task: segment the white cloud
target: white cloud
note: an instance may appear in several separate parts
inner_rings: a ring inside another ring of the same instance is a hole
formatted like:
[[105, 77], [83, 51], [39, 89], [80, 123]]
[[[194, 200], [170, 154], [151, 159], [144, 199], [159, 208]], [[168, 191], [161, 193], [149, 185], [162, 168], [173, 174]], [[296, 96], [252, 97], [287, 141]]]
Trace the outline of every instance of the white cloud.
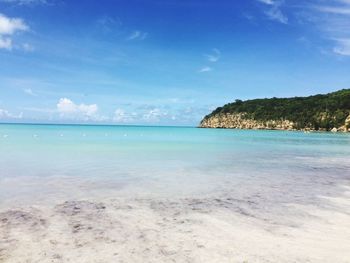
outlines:
[[88, 119], [92, 118], [97, 116], [98, 106], [95, 104], [85, 105], [87, 104], [76, 104], [71, 100], [67, 98], [61, 98], [57, 104], [57, 111], [62, 115], [60, 116], [71, 117], [77, 117], [82, 116]]
[[13, 114], [6, 110], [2, 109], [0, 109], [0, 119], [22, 119], [23, 115], [23, 113], [21, 113], [17, 115]]
[[88, 105], [82, 104], [81, 103], [78, 107], [78, 110], [87, 116], [91, 116], [90, 117], [96, 114], [98, 110], [98, 106], [95, 104]]
[[350, 39], [338, 39], [336, 40], [337, 44], [334, 48], [333, 50], [335, 54], [346, 56], [350, 56]]
[[221, 57], [221, 53], [220, 50], [219, 50], [215, 48], [214, 47], [213, 52], [212, 54], [206, 54], [205, 57], [207, 57], [208, 61], [211, 62], [215, 62], [219, 61], [220, 57]]
[[148, 34], [147, 32], [137, 31], [139, 30], [135, 31], [126, 39], [129, 40], [143, 40], [147, 38]]
[[8, 118], [10, 115], [10, 114], [7, 110], [1, 109], [0, 110], [0, 119]]
[[126, 115], [124, 110], [120, 109], [117, 109], [115, 112], [113, 120], [117, 122], [124, 122], [125, 120]]
[[0, 35], [11, 35], [18, 31], [27, 31], [29, 28], [24, 22], [22, 19], [18, 18], [10, 18], [0, 13]]
[[199, 73], [203, 73], [212, 71], [212, 68], [207, 66], [208, 67], [204, 67], [199, 70]]
[[19, 18], [10, 18], [0, 13], [0, 48], [10, 50], [13, 48], [13, 43], [11, 37], [14, 34], [19, 31], [25, 31], [29, 30], [29, 27], [25, 24], [23, 20]]

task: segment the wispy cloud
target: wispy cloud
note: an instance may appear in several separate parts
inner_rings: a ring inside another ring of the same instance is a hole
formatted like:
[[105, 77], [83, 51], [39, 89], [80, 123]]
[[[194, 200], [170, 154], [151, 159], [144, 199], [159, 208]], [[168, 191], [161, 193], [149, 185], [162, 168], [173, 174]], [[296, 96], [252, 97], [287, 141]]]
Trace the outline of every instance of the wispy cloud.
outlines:
[[16, 32], [29, 30], [29, 26], [20, 18], [11, 18], [4, 15], [0, 13], [0, 49], [2, 48], [3, 49], [12, 50], [13, 46], [13, 42], [12, 37]]
[[19, 5], [27, 5], [44, 4], [49, 4], [48, 0], [0, 0], [0, 4], [1, 2], [6, 3], [7, 3]]
[[348, 39], [337, 39], [335, 40], [337, 44], [336, 45], [333, 49], [334, 53], [335, 53], [339, 55], [346, 56], [350, 56], [350, 38]]
[[27, 43], [23, 43], [22, 45], [22, 49], [27, 52], [33, 52], [35, 50], [34, 46], [30, 45], [32, 44]]
[[10, 38], [3, 38], [0, 34], [0, 49], [4, 49], [11, 50], [12, 48], [12, 39]]
[[207, 107], [197, 107], [193, 105], [190, 106], [185, 103], [180, 105], [158, 104], [129, 105], [124, 107], [116, 108], [114, 115], [111, 119], [113, 122], [126, 124], [139, 123], [143, 123], [147, 124], [151, 123], [158, 124], [171, 124], [175, 123], [180, 124], [191, 124], [198, 121], [198, 119], [201, 119], [208, 111]]
[[219, 49], [215, 48], [212, 50], [212, 54], [205, 54], [205, 56], [208, 60], [210, 62], [215, 62], [219, 61], [219, 60], [221, 56], [221, 51]]
[[162, 110], [158, 108], [154, 108], [143, 114], [143, 120], [147, 122], [157, 122], [161, 121], [162, 118], [167, 117], [168, 117], [168, 111]]
[[119, 108], [117, 109], [116, 109], [114, 114], [113, 121], [119, 123], [131, 123], [135, 121], [138, 116], [138, 114], [134, 112], [130, 114], [131, 113], [127, 113], [124, 109]]
[[57, 109], [47, 108], [30, 107], [29, 107], [21, 107], [22, 110], [27, 111], [33, 112], [46, 113], [57, 113]]
[[127, 38], [127, 40], [143, 40], [147, 38], [148, 37], [148, 33], [147, 32], [137, 31], [139, 30], [132, 32]]
[[346, 5], [340, 6], [316, 6], [315, 8], [322, 12], [327, 13], [341, 15], [350, 15], [350, 6], [345, 6], [348, 4], [350, 4], [350, 2], [340, 1], [337, 2], [340, 4], [342, 3]]
[[274, 6], [265, 12], [265, 13], [270, 20], [273, 20], [279, 22], [283, 24], [287, 24], [288, 23], [288, 19], [287, 16], [284, 15], [277, 5], [274, 5]]
[[350, 56], [350, 33], [349, 29], [350, 21], [350, 0], [335, 0], [327, 2], [321, 1], [317, 1], [312, 5], [309, 6], [308, 10], [310, 10], [305, 18], [307, 22], [311, 23], [320, 31], [324, 38], [328, 39], [331, 42], [333, 42], [333, 53], [340, 56]]
[[96, 24], [99, 30], [101, 30], [106, 33], [114, 30], [121, 27], [122, 23], [119, 18], [115, 18], [107, 15], [104, 15], [96, 20]]
[[270, 5], [274, 5], [274, 1], [272, 0], [258, 0], [258, 2], [259, 2]]
[[31, 96], [37, 96], [33, 91], [31, 88], [25, 88], [24, 87], [23, 92]]
[[288, 17], [281, 11], [281, 7], [284, 3], [284, 1], [282, 0], [256, 0], [259, 2], [265, 5], [267, 9], [264, 12], [268, 19], [279, 22], [279, 23], [286, 24], [288, 23]]
[[[219, 61], [221, 57], [221, 51], [219, 49], [215, 48], [213, 48], [211, 54], [206, 54], [204, 55], [208, 61], [208, 62], [213, 63], [215, 63]], [[203, 73], [212, 71], [213, 69], [212, 67], [208, 66], [204, 66], [198, 70], [199, 73]]]
[[[309, 25], [318, 30], [321, 37], [329, 41], [329, 43], [333, 43], [331, 49], [333, 53], [339, 56], [350, 56], [350, 33], [349, 29], [350, 21], [350, 0], [331, 0], [327, 1], [323, 0], [312, 0], [298, 3], [298, 5], [287, 5], [289, 2], [282, 0], [255, 0], [262, 5], [265, 10], [264, 13], [270, 19], [285, 24], [289, 23], [289, 19], [282, 11], [282, 7], [289, 8], [290, 16], [295, 16], [299, 22], [305, 25]], [[326, 50], [323, 46], [320, 50]]]
[[207, 66], [202, 68], [197, 72], [202, 73], [209, 72], [213, 70], [211, 67], [210, 67]]

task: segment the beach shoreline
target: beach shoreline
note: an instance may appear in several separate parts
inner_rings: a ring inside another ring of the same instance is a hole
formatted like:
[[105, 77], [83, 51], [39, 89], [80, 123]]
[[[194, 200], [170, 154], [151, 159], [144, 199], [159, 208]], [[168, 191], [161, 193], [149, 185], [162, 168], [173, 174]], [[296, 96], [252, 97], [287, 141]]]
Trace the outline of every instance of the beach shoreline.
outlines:
[[46, 204], [0, 209], [0, 262], [73, 262], [297, 262], [347, 262], [350, 257], [350, 245], [347, 241], [350, 237], [350, 191], [347, 187], [342, 196], [324, 198], [330, 205], [323, 209], [312, 205], [296, 205], [290, 204], [285, 208], [294, 210], [295, 217], [284, 221], [276, 220], [284, 215], [272, 216], [271, 220], [257, 215], [237, 204], [247, 200], [235, 200], [230, 197], [224, 198], [186, 198], [182, 199], [172, 198], [144, 198], [84, 199], [67, 201], [56, 204]]

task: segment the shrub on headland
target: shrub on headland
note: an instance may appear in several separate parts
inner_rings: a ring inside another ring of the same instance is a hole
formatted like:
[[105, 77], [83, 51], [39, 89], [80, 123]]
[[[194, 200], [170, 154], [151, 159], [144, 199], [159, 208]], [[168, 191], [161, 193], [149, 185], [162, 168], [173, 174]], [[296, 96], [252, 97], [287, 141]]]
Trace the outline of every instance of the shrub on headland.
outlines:
[[346, 128], [350, 128], [350, 123], [345, 122], [350, 115], [350, 89], [345, 89], [327, 94], [304, 97], [282, 98], [257, 99], [242, 101], [241, 99], [218, 108], [204, 118], [204, 120], [219, 114], [227, 114], [244, 113], [244, 118], [251, 119], [264, 122], [274, 120], [287, 120], [293, 122], [296, 129], [330, 130], [334, 128], [338, 128], [346, 125]]

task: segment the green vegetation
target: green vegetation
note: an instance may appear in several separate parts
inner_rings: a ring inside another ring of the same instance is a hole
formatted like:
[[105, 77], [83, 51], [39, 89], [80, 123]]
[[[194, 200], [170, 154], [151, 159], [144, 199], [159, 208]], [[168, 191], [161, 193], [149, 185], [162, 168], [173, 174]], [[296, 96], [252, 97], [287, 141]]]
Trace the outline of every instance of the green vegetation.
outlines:
[[338, 128], [344, 125], [346, 119], [350, 112], [350, 89], [346, 89], [323, 95], [318, 95], [306, 97], [282, 98], [260, 99], [249, 100], [245, 101], [237, 100], [233, 103], [230, 103], [218, 108], [204, 118], [209, 118], [218, 114], [233, 113], [247, 113], [243, 118], [250, 119], [254, 119], [258, 121], [279, 120], [288, 120], [294, 122], [296, 129], [303, 129], [308, 128], [318, 130], [329, 130], [335, 127]]

